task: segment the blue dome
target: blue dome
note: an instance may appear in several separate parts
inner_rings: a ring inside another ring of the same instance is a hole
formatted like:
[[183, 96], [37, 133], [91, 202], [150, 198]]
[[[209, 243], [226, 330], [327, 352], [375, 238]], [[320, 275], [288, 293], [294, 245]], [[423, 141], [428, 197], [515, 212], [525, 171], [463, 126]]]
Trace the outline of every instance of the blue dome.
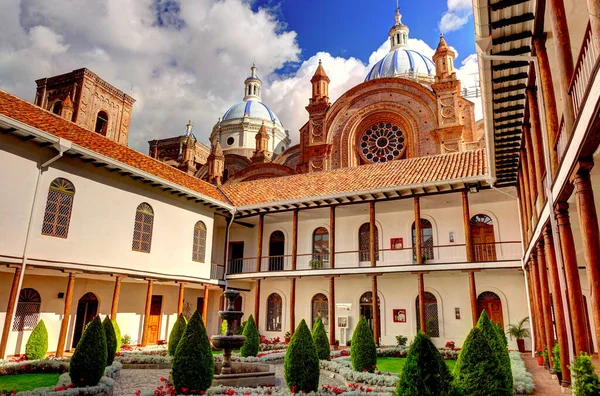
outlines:
[[274, 121], [277, 125], [283, 126], [277, 116], [263, 103], [257, 100], [248, 100], [235, 104], [226, 111], [221, 120], [228, 120], [242, 118], [245, 116], [261, 119], [267, 121]]
[[389, 53], [382, 59], [374, 65], [364, 80], [369, 81], [378, 78], [405, 76], [414, 76], [435, 77], [435, 64], [428, 58], [416, 51], [405, 48], [400, 48]]

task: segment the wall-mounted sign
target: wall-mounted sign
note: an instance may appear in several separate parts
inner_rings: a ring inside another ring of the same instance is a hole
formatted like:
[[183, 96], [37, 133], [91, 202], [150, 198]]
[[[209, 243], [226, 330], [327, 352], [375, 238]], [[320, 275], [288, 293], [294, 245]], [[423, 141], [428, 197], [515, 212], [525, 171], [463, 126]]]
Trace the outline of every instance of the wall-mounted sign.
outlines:
[[402, 323], [406, 323], [406, 309], [393, 309], [393, 322]]
[[454, 243], [455, 241], [455, 236], [454, 231], [450, 231], [449, 234], [449, 241], [450, 243]]
[[461, 319], [460, 312], [460, 308], [456, 307], [455, 310], [455, 317], [457, 320]]
[[342, 317], [338, 317], [337, 320], [338, 328], [348, 328], [348, 317], [346, 316], [340, 316]]
[[402, 250], [403, 248], [403, 238], [391, 238], [390, 241], [390, 246], [391, 250]]

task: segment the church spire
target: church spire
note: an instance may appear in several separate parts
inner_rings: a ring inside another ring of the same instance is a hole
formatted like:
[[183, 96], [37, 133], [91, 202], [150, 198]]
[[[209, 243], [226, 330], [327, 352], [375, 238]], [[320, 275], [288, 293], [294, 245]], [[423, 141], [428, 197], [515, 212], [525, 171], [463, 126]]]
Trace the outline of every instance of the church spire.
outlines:
[[388, 33], [390, 40], [391, 47], [390, 52], [392, 52], [400, 48], [408, 46], [408, 38], [409, 28], [401, 22], [401, 16], [398, 1], [395, 2], [397, 6], [395, 12], [395, 23]]
[[325, 71], [323, 67], [320, 58], [319, 63], [314, 75], [311, 79], [312, 89], [312, 96], [310, 99], [310, 104], [317, 103], [329, 103], [328, 92], [328, 87], [330, 80]]
[[259, 78], [256, 73], [257, 69], [254, 62], [251, 68], [251, 75], [244, 81], [245, 87], [245, 92], [244, 101], [255, 100], [261, 101], [261, 92], [262, 82]]

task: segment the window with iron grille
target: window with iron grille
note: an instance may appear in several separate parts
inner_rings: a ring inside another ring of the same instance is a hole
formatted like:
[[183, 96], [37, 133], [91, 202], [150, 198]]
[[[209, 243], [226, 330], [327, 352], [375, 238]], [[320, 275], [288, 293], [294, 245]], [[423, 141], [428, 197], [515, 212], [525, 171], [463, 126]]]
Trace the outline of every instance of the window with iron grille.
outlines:
[[[426, 333], [431, 337], [440, 337], [439, 326], [439, 322], [437, 300], [433, 294], [429, 292], [425, 292], [424, 295], [425, 315]], [[420, 319], [419, 300], [419, 296], [417, 296], [416, 301], [416, 309], [417, 327], [417, 331], [420, 330]]]
[[320, 260], [324, 263], [327, 263], [329, 260], [329, 235], [328, 230], [324, 227], [318, 227], [313, 233], [313, 260]]
[[137, 208], [136, 212], [132, 246], [131, 250], [150, 253], [151, 245], [153, 226], [153, 221], [154, 215], [152, 207], [146, 203], [142, 203]]
[[312, 299], [312, 324], [311, 329], [318, 317], [320, 317], [324, 325], [327, 327], [329, 320], [329, 311], [328, 300], [327, 296], [321, 293], [317, 293], [319, 294], [314, 295]]
[[193, 261], [203, 263], [205, 262], [206, 240], [207, 234], [207, 230], [205, 225], [202, 221], [198, 221], [194, 228], [193, 251]]
[[37, 325], [39, 318], [41, 299], [39, 294], [36, 290], [29, 288], [24, 288], [20, 292], [12, 330], [17, 331], [31, 330]]
[[[359, 261], [370, 261], [370, 223], [364, 223], [359, 229]], [[378, 231], [377, 226], [375, 226], [375, 259], [379, 261], [379, 252]]]
[[63, 178], [57, 178], [51, 183], [49, 188], [42, 229], [42, 234], [45, 235], [63, 238], [67, 238], [69, 227], [75, 191], [74, 185], [69, 181]]
[[[420, 220], [421, 230], [421, 244], [422, 256], [425, 260], [429, 260], [434, 259], [434, 251], [433, 247], [434, 245], [432, 224], [429, 220], [421, 218]], [[413, 221], [412, 230], [413, 254], [413, 258], [417, 259], [415, 250], [416, 246], [416, 229], [415, 224]]]
[[276, 293], [272, 293], [268, 298], [267, 303], [267, 331], [281, 331], [282, 319], [282, 299], [280, 295]]

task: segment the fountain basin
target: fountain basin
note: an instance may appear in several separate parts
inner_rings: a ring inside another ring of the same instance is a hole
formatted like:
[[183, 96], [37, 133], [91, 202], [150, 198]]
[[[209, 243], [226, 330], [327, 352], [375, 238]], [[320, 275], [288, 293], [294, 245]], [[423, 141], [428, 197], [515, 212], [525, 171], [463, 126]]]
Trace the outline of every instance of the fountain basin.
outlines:
[[226, 349], [233, 350], [241, 348], [244, 345], [246, 338], [245, 336], [237, 335], [232, 336], [220, 335], [216, 335], [212, 337], [212, 343], [215, 348], [224, 350]]
[[231, 362], [232, 374], [216, 374], [221, 371], [222, 363], [220, 362], [215, 362], [215, 374], [213, 378], [212, 386], [216, 386], [249, 387], [255, 387], [271, 385], [275, 385], [276, 382], [275, 373], [269, 364], [254, 363], [236, 362]]

